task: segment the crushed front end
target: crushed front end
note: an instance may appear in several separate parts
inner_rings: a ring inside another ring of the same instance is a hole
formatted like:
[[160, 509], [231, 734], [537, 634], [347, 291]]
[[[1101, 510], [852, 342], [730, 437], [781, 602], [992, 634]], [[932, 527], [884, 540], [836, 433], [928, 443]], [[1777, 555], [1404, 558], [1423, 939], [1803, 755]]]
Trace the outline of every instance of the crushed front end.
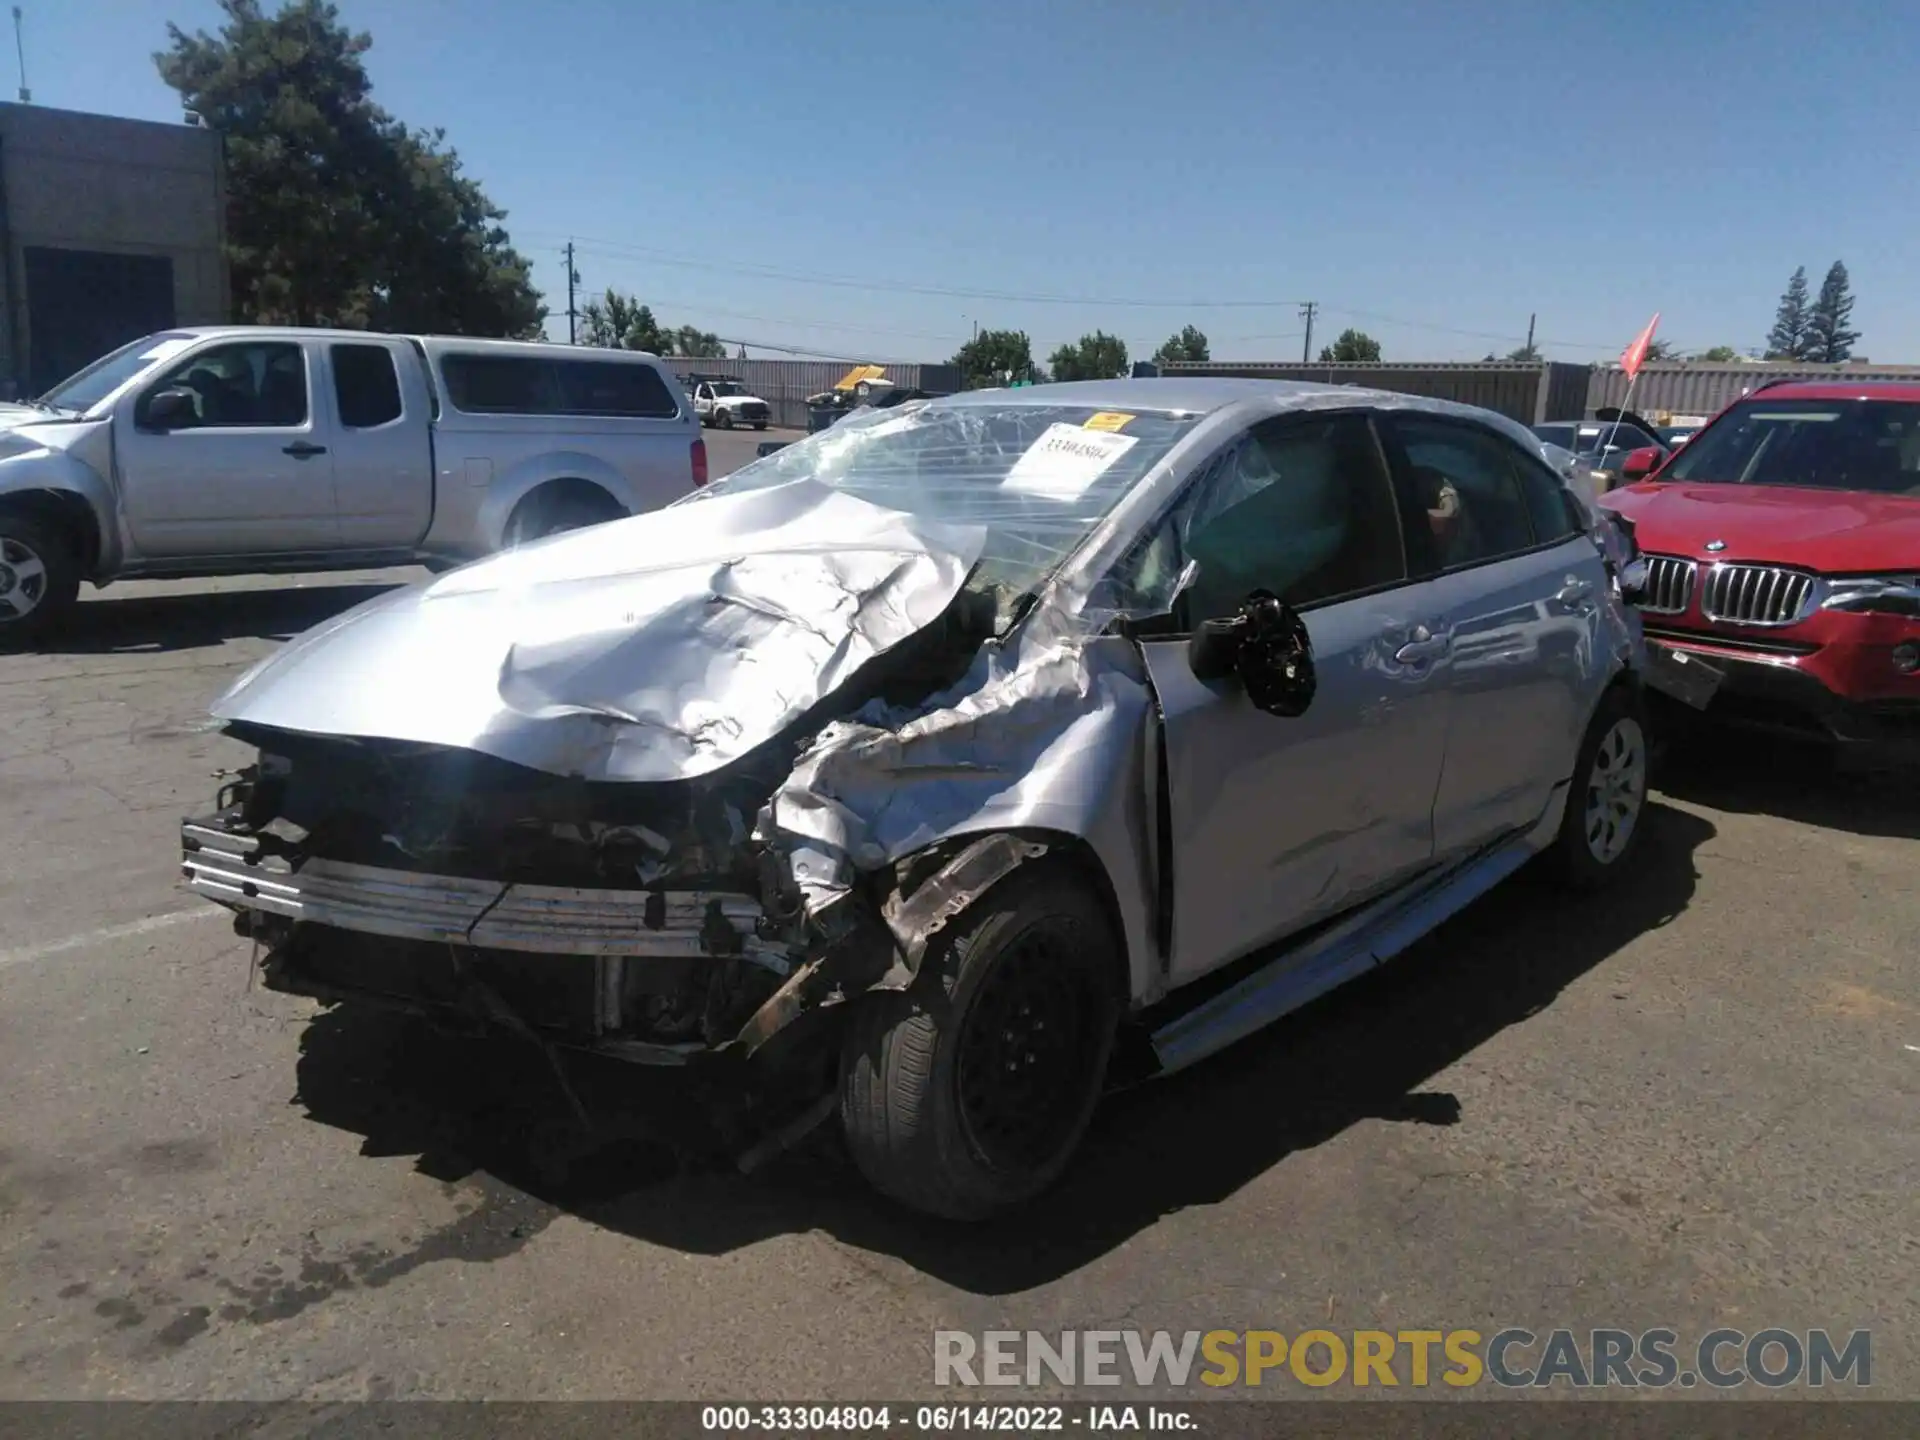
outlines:
[[227, 733], [259, 748], [259, 758], [220, 790], [215, 812], [182, 822], [183, 873], [189, 889], [236, 912], [236, 932], [254, 939], [265, 986], [321, 1001], [403, 1010], [455, 1030], [513, 1034], [559, 1057], [585, 1054], [650, 1065], [691, 1066], [776, 1124], [828, 1084], [835, 1002], [880, 982], [899, 959], [878, 902], [854, 893], [847, 904], [809, 915], [788, 871], [749, 828], [774, 779], [745, 767], [697, 782], [590, 784], [559, 779], [470, 751], [407, 743], [295, 735], [239, 724]]

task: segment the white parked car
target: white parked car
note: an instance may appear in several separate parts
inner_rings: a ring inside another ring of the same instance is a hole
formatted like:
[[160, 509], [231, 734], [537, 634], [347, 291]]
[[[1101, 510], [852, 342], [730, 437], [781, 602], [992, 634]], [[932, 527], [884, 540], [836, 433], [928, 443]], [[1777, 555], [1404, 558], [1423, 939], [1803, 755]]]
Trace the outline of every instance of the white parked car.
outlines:
[[659, 508], [706, 482], [707, 459], [694, 414], [671, 373], [652, 355], [541, 344], [293, 328], [221, 327], [163, 331], [111, 353], [36, 400], [0, 411], [0, 641], [29, 639], [57, 621], [85, 580], [342, 569], [422, 561], [453, 564], [534, 538]]

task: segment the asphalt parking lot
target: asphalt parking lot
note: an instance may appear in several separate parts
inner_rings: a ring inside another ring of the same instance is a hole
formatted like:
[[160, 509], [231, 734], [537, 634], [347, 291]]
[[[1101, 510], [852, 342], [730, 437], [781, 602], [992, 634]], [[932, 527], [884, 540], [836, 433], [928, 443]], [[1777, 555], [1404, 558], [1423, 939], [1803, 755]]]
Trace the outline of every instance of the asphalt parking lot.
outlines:
[[[1874, 1393], [1920, 1399], [1920, 779], [1837, 780], [1793, 750], [1718, 743], [1668, 768], [1636, 875], [1610, 894], [1573, 904], [1523, 876], [1367, 980], [1176, 1080], [1111, 1098], [1065, 1186], [1020, 1220], [973, 1232], [915, 1220], [871, 1197], [830, 1143], [815, 1143], [752, 1179], [683, 1166], [665, 1149], [634, 1148], [568, 1185], [547, 1184], [515, 1142], [558, 1100], [517, 1051], [437, 1040], [403, 1021], [337, 1014], [248, 986], [249, 952], [219, 913], [177, 890], [177, 826], [243, 752], [203, 727], [204, 702], [288, 636], [415, 572], [116, 587], [93, 597], [50, 653], [0, 657], [0, 1093], [0, 1397], [900, 1398], [930, 1393], [935, 1329], [1555, 1328], [1871, 1328]], [[708, 436], [718, 474], [767, 436]]]

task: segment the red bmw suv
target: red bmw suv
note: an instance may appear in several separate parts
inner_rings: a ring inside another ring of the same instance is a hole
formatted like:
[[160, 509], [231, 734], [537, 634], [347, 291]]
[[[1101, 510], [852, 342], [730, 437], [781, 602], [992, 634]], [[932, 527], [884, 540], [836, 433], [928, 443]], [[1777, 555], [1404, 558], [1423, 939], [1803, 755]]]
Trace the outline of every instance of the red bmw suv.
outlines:
[[1706, 715], [1831, 740], [1853, 757], [1920, 759], [1920, 385], [1784, 381], [1765, 385], [1728, 407], [1665, 462], [1655, 449], [1636, 451], [1622, 465], [1623, 485], [1600, 500], [1629, 521], [1649, 568], [1639, 604], [1648, 644], [1700, 662], [1720, 679]]

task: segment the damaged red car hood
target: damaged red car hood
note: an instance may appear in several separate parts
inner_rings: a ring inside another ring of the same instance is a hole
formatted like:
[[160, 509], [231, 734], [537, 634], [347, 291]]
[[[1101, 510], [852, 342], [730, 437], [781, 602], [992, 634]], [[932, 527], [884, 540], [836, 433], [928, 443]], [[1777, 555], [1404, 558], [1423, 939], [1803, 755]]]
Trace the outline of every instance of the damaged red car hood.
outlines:
[[871, 661], [940, 618], [983, 553], [986, 528], [937, 523], [881, 507], [810, 480], [734, 494], [703, 495], [660, 511], [563, 535], [465, 567], [428, 584], [381, 596], [299, 637], [239, 680], [211, 709], [217, 718], [301, 733], [398, 740], [470, 749], [547, 772], [593, 780], [646, 782], [689, 778], [723, 768], [776, 735]]
[[[1600, 502], [1633, 520], [1639, 545], [1646, 551], [1733, 560], [1767, 561], [1835, 574], [1862, 573], [1893, 567], [1904, 556], [1907, 566], [1920, 551], [1920, 499], [1858, 491], [1705, 483], [1644, 482], [1607, 493]], [[1723, 541], [1724, 550], [1707, 552], [1706, 545]]]

